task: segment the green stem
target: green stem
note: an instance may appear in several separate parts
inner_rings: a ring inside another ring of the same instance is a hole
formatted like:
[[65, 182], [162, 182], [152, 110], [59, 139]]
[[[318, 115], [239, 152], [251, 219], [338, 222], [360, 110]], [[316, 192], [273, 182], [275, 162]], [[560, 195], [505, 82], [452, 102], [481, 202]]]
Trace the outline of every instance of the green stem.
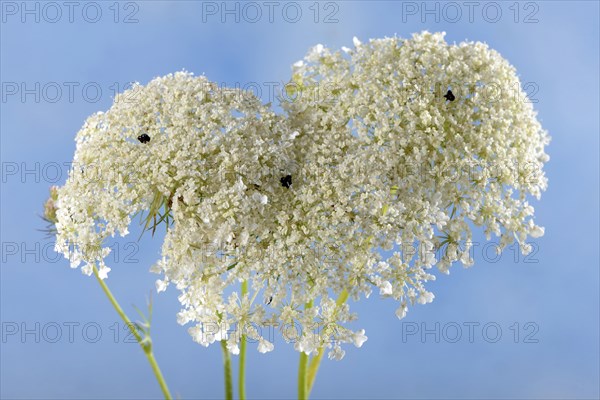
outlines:
[[[313, 358], [310, 362], [308, 369], [307, 386], [307, 397], [310, 396], [311, 391], [321, 362], [326, 349], [322, 345], [318, 350], [317, 356]], [[349, 296], [348, 290], [344, 289], [340, 294], [336, 302], [336, 309], [334, 313], [337, 313], [337, 311], [347, 300]]]
[[152, 351], [150, 351], [145, 353], [151, 366], [165, 398], [167, 400], [171, 400], [172, 398], [164, 378]]
[[306, 353], [300, 352], [300, 357], [298, 373], [298, 400], [304, 400], [308, 399], [307, 370], [308, 372], [308, 357]]
[[[298, 374], [298, 400], [307, 400], [309, 395], [308, 386], [308, 367], [309, 357], [305, 352], [301, 351], [300, 356]], [[310, 308], [314, 305], [312, 300], [305, 304], [305, 310]]]
[[171, 400], [172, 398], [164, 378], [152, 351], [152, 346], [150, 341], [144, 339], [139, 333], [134, 323], [129, 319], [106, 284], [99, 276], [97, 268], [94, 264], [93, 268], [93, 272], [97, 280], [111, 303], [123, 321], [128, 327], [135, 338], [142, 348], [151, 366], [155, 376], [159, 384], [164, 396], [166, 400]]
[[[309, 397], [321, 362], [325, 352], [325, 347], [321, 346], [318, 350], [317, 356], [310, 360], [307, 370], [303, 379], [306, 379], [305, 390], [306, 399]], [[333, 314], [336, 314], [341, 306], [348, 300], [349, 296], [347, 289], [343, 289], [340, 293], [336, 302], [336, 308]], [[299, 380], [299, 392], [300, 390], [300, 376], [302, 372], [303, 365], [302, 352], [300, 361]], [[389, 208], [388, 204], [383, 206], [382, 215], [386, 215]], [[365, 243], [370, 244], [374, 237], [373, 234], [366, 239]], [[397, 186], [391, 187], [391, 194], [395, 195], [397, 190]], [[312, 301], [307, 304], [305, 308], [312, 308]]]
[[322, 359], [325, 352], [325, 348], [321, 346], [318, 350], [318, 354], [314, 358], [310, 360], [310, 363], [308, 368], [307, 389], [308, 397], [311, 391]]
[[221, 346], [223, 354], [224, 369], [225, 385], [225, 396], [226, 400], [232, 400], [233, 398], [232, 373], [231, 366], [231, 359], [229, 351], [227, 348], [227, 344], [226, 340], [221, 340]]
[[[238, 384], [239, 396], [240, 400], [245, 400], [246, 396], [245, 383], [245, 372], [246, 350], [246, 335], [242, 334], [240, 339], [239, 378]], [[241, 287], [241, 291], [242, 303], [248, 291], [248, 285], [247, 281], [243, 281]], [[244, 328], [242, 326], [242, 331]]]

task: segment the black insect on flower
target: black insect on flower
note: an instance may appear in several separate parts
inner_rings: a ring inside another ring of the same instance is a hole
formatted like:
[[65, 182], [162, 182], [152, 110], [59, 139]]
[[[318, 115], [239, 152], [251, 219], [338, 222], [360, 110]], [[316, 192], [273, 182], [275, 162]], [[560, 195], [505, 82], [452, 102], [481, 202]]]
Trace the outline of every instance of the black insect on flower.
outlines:
[[149, 142], [151, 140], [150, 136], [144, 133], [144, 134], [139, 135], [137, 138], [140, 142], [144, 144]]
[[273, 295], [272, 297], [271, 295], [266, 303], [266, 305], [270, 305], [273, 299]]
[[281, 178], [280, 181], [283, 187], [288, 188], [292, 185], [292, 177], [291, 175], [287, 175], [287, 176]]
[[451, 90], [448, 90], [446, 94], [443, 97], [447, 99], [449, 101], [454, 101], [455, 99], [455, 97]]

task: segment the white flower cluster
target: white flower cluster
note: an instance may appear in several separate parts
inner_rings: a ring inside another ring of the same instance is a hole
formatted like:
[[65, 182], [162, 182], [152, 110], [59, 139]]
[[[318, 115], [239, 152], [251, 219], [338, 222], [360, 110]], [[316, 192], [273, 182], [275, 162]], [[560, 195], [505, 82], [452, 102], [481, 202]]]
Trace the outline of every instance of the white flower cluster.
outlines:
[[[296, 65], [287, 91], [294, 101], [283, 101], [284, 116], [276, 114], [247, 92], [219, 88], [204, 78], [181, 72], [154, 80], [144, 87], [137, 85], [122, 97], [135, 98], [135, 102], [117, 101], [109, 111], [91, 116], [78, 134], [74, 169], [57, 199], [57, 247], [88, 275], [96, 264], [102, 277], [106, 276], [104, 239], [117, 232], [124, 236], [134, 215], [141, 213], [148, 226], [167, 225], [161, 259], [151, 270], [163, 275], [156, 285], [159, 292], [174, 284], [181, 292], [180, 324], [193, 323], [189, 334], [202, 345], [226, 339], [231, 353], [237, 353], [241, 333], [256, 341], [261, 353], [274, 349], [265, 332], [277, 326], [298, 351], [313, 353], [323, 346], [330, 347], [329, 358], [342, 359], [341, 343], [352, 343], [359, 348], [367, 338], [362, 330], [354, 332], [344, 325], [355, 319], [344, 299], [366, 297], [373, 291], [399, 301], [398, 318], [404, 317], [410, 304], [431, 302], [434, 296], [423, 285], [435, 277], [428, 271], [433, 265], [446, 273], [453, 262], [471, 265], [471, 228], [477, 226], [500, 238], [501, 248], [517, 240], [527, 253], [526, 238], [541, 236], [544, 230], [533, 223], [533, 208], [527, 201], [528, 194], [538, 198], [547, 185], [542, 168], [548, 158], [543, 149], [550, 140], [525, 97], [513, 67], [496, 52], [481, 43], [446, 44], [443, 34], [422, 33], [408, 40], [390, 38], [354, 43], [355, 47], [334, 52], [319, 44]], [[238, 289], [243, 281], [248, 282], [248, 291]]]

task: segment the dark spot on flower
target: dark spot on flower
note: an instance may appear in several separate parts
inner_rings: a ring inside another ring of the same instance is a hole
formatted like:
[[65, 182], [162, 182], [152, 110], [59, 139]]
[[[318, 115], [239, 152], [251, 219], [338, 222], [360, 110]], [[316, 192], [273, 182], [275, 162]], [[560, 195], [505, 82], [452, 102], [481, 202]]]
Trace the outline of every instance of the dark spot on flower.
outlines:
[[272, 297], [271, 295], [266, 303], [268, 305], [270, 305], [273, 299], [273, 295]]
[[283, 187], [288, 188], [292, 185], [292, 177], [291, 175], [287, 175], [287, 176], [281, 178], [280, 181]]
[[443, 97], [447, 99], [449, 101], [454, 101], [455, 99], [455, 97], [451, 90], [448, 90], [446, 94]]
[[150, 136], [144, 133], [137, 137], [137, 138], [140, 142], [144, 144], [149, 142], [151, 140]]

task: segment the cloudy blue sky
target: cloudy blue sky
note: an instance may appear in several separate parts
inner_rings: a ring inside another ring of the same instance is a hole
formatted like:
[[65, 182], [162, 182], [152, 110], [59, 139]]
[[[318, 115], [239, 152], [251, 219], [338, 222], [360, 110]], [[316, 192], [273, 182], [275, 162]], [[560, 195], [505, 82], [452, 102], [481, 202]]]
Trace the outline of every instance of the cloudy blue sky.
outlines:
[[[265, 102], [273, 100], [269, 87], [280, 88], [289, 78], [290, 66], [317, 42], [335, 48], [351, 46], [353, 35], [362, 40], [393, 35], [406, 36], [423, 30], [447, 32], [446, 41], [478, 40], [487, 42], [515, 66], [552, 138], [548, 165], [549, 189], [535, 206], [538, 223], [546, 227], [546, 235], [535, 242], [536, 253], [526, 259], [510, 249], [496, 260], [480, 246], [475, 266], [467, 270], [458, 267], [429, 286], [437, 294], [434, 303], [413, 308], [403, 322], [394, 317], [395, 303], [373, 297], [354, 306], [369, 339], [361, 349], [349, 349], [343, 362], [324, 360], [313, 393], [313, 398], [599, 398], [599, 365], [599, 9], [597, 1], [464, 2], [338, 1], [225, 3], [193, 1], [75, 2], [2, 2], [0, 35], [1, 99], [1, 222], [0, 317], [2, 324], [0, 394], [2, 398], [160, 398], [160, 393], [140, 348], [126, 339], [118, 318], [95, 281], [69, 268], [67, 263], [52, 252], [52, 242], [36, 230], [44, 226], [38, 218], [50, 184], [63, 184], [74, 149], [73, 137], [89, 114], [110, 107], [113, 95], [131, 81], [147, 82], [154, 77], [184, 69], [229, 86], [258, 87]], [[183, 399], [223, 397], [220, 348], [197, 346], [174, 318], [179, 305], [175, 288], [156, 296], [153, 335], [157, 357], [173, 393]], [[154, 290], [154, 278], [147, 269], [158, 258], [160, 241], [145, 238], [137, 244], [134, 236], [115, 243], [109, 284], [129, 314]], [[252, 398], [294, 398], [297, 354], [276, 337], [276, 351], [263, 356], [250, 348], [248, 359], [248, 395]]]

